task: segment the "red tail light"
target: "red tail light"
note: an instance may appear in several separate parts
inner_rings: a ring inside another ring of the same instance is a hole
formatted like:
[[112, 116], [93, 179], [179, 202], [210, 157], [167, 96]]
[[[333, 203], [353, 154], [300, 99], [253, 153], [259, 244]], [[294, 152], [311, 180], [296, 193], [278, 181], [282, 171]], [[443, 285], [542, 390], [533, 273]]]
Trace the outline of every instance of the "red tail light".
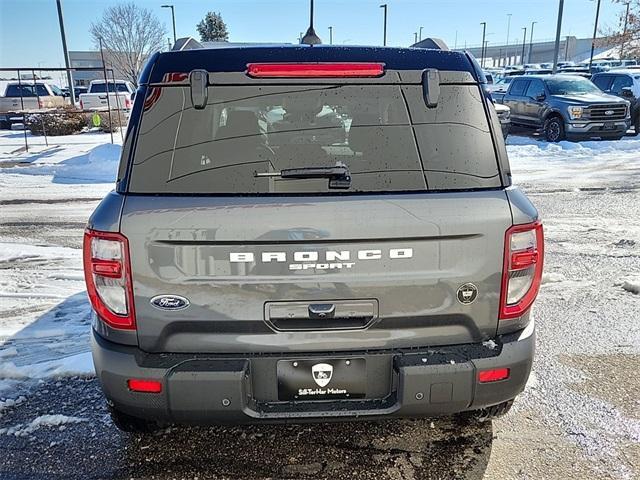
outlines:
[[39, 108], [44, 108], [44, 103], [40, 100], [38, 100], [38, 104]]
[[100, 318], [110, 326], [114, 328], [131, 330], [136, 328], [128, 242], [126, 237], [117, 233], [103, 232], [87, 229], [84, 236], [83, 253], [85, 279], [89, 298], [94, 309]]
[[505, 235], [504, 260], [499, 319], [508, 319], [520, 317], [531, 307], [538, 293], [542, 277], [544, 250], [544, 240], [542, 223], [538, 221], [530, 224], [516, 225], [508, 229]]
[[126, 98], [125, 101], [125, 108], [127, 109], [131, 108], [131, 100], [128, 98]]
[[283, 77], [288, 78], [331, 77], [378, 77], [384, 75], [384, 63], [348, 62], [336, 62], [334, 63], [253, 63], [247, 64], [247, 75], [256, 78], [264, 78]]
[[149, 393], [160, 393], [162, 390], [162, 383], [157, 380], [129, 379], [127, 382], [127, 386], [131, 391]]

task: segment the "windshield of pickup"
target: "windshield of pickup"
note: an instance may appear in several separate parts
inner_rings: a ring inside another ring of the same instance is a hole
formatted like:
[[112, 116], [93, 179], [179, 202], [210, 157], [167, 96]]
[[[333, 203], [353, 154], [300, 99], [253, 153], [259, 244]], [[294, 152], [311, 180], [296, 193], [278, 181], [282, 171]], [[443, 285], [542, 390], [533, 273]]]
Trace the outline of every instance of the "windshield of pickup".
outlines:
[[546, 79], [545, 82], [551, 95], [583, 95], [593, 93], [602, 93], [602, 91], [589, 80], [584, 78], [567, 76], [566, 78], [554, 78]]
[[326, 178], [282, 178], [278, 173], [288, 169], [346, 166], [351, 176], [350, 186], [339, 193], [451, 190], [501, 187], [501, 182], [492, 137], [478, 84], [442, 84], [437, 108], [426, 108], [421, 84], [280, 84], [219, 85], [208, 88], [208, 104], [201, 111], [192, 108], [189, 86], [152, 87], [147, 93], [129, 184], [129, 192], [147, 193], [267, 194], [292, 193], [334, 193]]

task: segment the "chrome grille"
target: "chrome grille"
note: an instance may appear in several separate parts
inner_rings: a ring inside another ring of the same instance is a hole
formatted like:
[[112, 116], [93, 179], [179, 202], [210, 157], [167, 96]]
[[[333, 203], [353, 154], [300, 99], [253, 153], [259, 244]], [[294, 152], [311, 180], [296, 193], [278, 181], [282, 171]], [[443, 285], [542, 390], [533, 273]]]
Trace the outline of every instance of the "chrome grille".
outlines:
[[591, 120], [601, 120], [605, 121], [612, 120], [620, 120], [626, 118], [627, 109], [626, 105], [616, 104], [610, 105], [594, 105], [587, 108], [587, 117]]

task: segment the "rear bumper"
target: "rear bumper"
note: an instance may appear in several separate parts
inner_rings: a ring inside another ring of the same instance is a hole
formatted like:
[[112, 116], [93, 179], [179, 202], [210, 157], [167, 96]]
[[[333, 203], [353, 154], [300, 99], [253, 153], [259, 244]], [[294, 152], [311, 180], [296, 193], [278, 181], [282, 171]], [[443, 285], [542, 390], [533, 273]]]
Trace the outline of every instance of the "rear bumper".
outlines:
[[[148, 354], [135, 347], [125, 346], [107, 341], [94, 332], [92, 341], [94, 364], [105, 395], [115, 408], [130, 415], [167, 422], [202, 424], [320, 421], [361, 418], [423, 417], [480, 409], [512, 399], [523, 390], [529, 376], [535, 347], [535, 333], [532, 325], [523, 331], [498, 337], [495, 346], [476, 344], [403, 351], [365, 352], [344, 352], [321, 355], [254, 356], [220, 355]], [[367, 396], [372, 399], [304, 402], [283, 402], [278, 400], [276, 365], [278, 360], [311, 358], [321, 360], [330, 357], [344, 359], [351, 357], [365, 358], [367, 363]], [[128, 390], [127, 379], [159, 379], [163, 384], [162, 393], [139, 393]], [[479, 370], [509, 368], [510, 376], [505, 380], [482, 384], [477, 381]]]

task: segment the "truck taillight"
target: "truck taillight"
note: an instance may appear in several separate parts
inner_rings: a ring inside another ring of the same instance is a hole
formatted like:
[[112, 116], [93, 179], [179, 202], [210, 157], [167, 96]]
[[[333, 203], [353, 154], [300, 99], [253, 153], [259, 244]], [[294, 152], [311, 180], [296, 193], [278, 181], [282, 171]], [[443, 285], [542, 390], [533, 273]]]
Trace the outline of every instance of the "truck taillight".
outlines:
[[128, 98], [126, 98], [125, 101], [125, 107], [126, 109], [130, 109], [131, 107], [131, 103], [132, 103], [130, 99]]
[[513, 226], [506, 231], [505, 238], [503, 276], [502, 281], [499, 319], [508, 319], [520, 317], [530, 309], [538, 293], [542, 279], [544, 248], [543, 228], [541, 222], [537, 221], [533, 223]]
[[42, 100], [38, 99], [38, 106], [40, 109], [44, 108], [44, 104]]
[[89, 298], [94, 309], [100, 318], [110, 326], [114, 328], [131, 330], [136, 328], [128, 244], [127, 238], [118, 233], [104, 232], [87, 229], [84, 236], [83, 249], [84, 271], [86, 284]]

